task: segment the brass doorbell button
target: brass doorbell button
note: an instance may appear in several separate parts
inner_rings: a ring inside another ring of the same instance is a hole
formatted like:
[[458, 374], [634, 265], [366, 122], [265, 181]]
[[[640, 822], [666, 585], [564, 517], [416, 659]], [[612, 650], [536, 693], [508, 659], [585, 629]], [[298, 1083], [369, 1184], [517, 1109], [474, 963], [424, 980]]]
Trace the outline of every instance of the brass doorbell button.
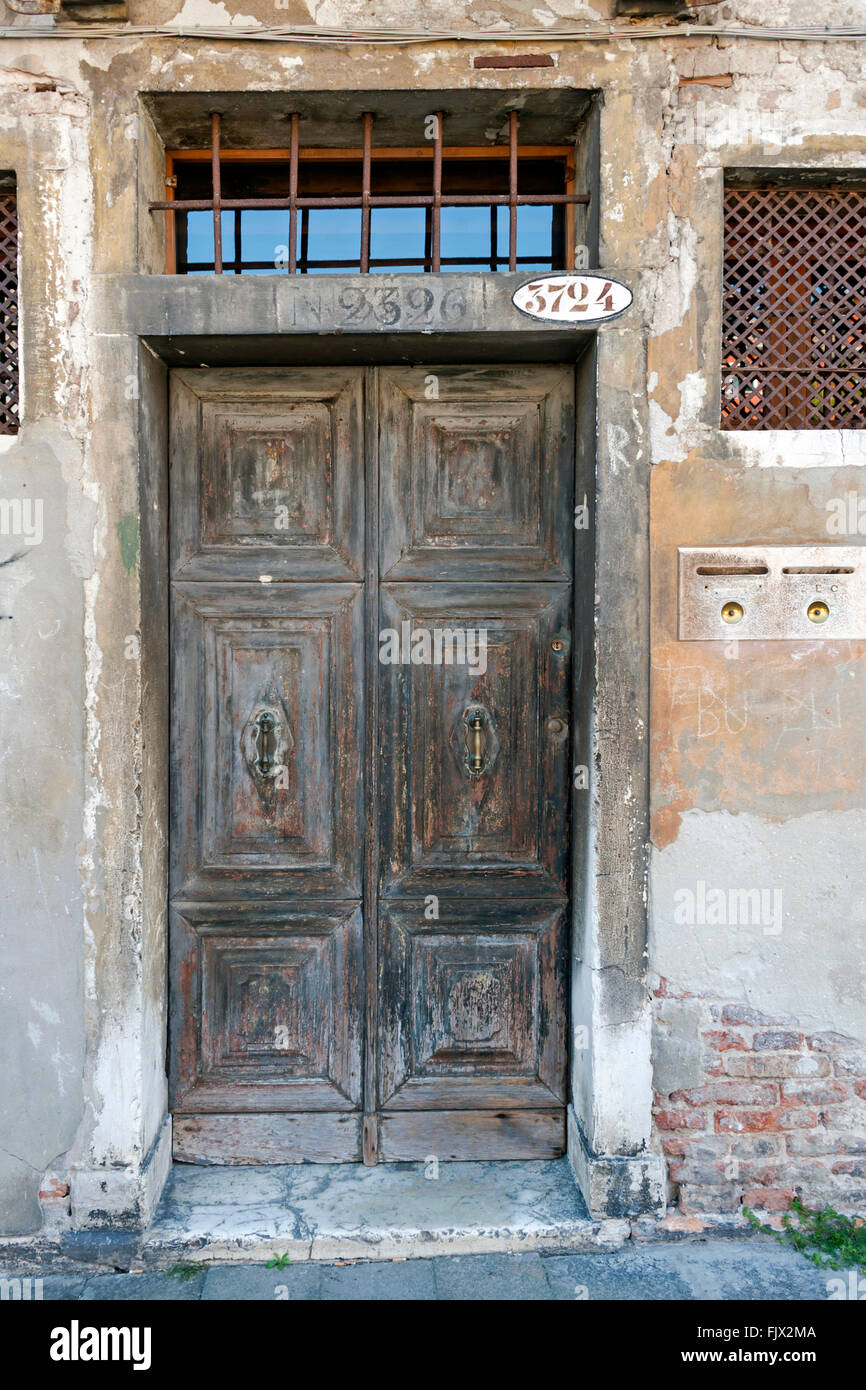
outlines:
[[735, 601], [728, 601], [722, 606], [721, 615], [724, 621], [729, 624], [735, 624], [740, 622], [744, 616], [744, 609], [741, 604]]

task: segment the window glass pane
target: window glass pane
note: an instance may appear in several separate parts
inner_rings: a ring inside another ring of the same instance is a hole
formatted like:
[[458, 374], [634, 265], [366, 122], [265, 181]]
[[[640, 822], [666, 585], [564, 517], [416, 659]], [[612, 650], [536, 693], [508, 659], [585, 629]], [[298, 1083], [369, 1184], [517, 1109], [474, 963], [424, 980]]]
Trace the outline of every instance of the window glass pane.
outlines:
[[[312, 209], [308, 211], [307, 253], [306, 258], [310, 273], [323, 273], [358, 270], [360, 266], [361, 209], [330, 209]], [[320, 263], [334, 261], [341, 262], [336, 266], [324, 265]], [[299, 235], [299, 255], [303, 250]]]
[[[247, 210], [241, 213], [241, 251], [243, 265], [251, 263], [262, 273], [285, 271], [288, 259], [289, 219], [288, 212], [274, 209]], [[225, 259], [227, 249], [224, 245], [223, 252]]]
[[[441, 253], [444, 270], [456, 269], [481, 270], [490, 268], [491, 248], [491, 216], [489, 208], [459, 206], [443, 208], [441, 212]], [[447, 264], [452, 259], [456, 264]], [[505, 244], [507, 260], [507, 239]]]
[[[187, 216], [187, 263], [194, 266], [203, 264], [213, 266], [214, 258], [213, 215], [210, 211], [190, 211]], [[221, 213], [221, 226], [224, 263], [234, 257], [234, 213], [230, 211]]]
[[[371, 210], [371, 242], [370, 253], [371, 263], [385, 262], [371, 266], [378, 271], [387, 269], [411, 271], [424, 268], [426, 215], [424, 208], [396, 208], [375, 208]], [[411, 259], [416, 262], [415, 267], [390, 263]]]

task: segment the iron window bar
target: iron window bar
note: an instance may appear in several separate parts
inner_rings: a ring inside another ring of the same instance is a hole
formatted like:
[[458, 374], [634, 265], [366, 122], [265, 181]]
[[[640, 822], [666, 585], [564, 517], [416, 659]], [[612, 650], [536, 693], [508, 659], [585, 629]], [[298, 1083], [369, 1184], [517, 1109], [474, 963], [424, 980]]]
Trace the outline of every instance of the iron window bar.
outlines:
[[[490, 207], [493, 225], [498, 206], [509, 207], [509, 270], [516, 270], [522, 258], [517, 255], [517, 213], [520, 206], [563, 206], [567, 208], [590, 203], [590, 194], [576, 192], [521, 194], [518, 188], [519, 153], [517, 112], [510, 111], [508, 153], [509, 185], [508, 193], [458, 194], [442, 193], [442, 178], [444, 113], [435, 113], [431, 193], [423, 194], [376, 195], [371, 192], [373, 114], [368, 112], [363, 117], [361, 164], [361, 195], [298, 196], [300, 150], [298, 113], [290, 114], [289, 196], [223, 198], [221, 188], [221, 112], [211, 112], [211, 146], [212, 198], [151, 200], [149, 210], [170, 213], [211, 211], [213, 216], [214, 274], [223, 274], [221, 213], [227, 211], [285, 210], [289, 212], [288, 274], [299, 273], [297, 214], [312, 209], [361, 209], [360, 273], [371, 272], [371, 210], [381, 207], [421, 207], [428, 210], [431, 271], [440, 272], [443, 263], [491, 265], [494, 270], [497, 265], [495, 227], [490, 257], [441, 257], [441, 208], [446, 207]], [[566, 269], [573, 268], [573, 238], [566, 236]], [[415, 263], [391, 257], [378, 263], [392, 265]], [[321, 262], [330, 268], [339, 268], [356, 262]]]

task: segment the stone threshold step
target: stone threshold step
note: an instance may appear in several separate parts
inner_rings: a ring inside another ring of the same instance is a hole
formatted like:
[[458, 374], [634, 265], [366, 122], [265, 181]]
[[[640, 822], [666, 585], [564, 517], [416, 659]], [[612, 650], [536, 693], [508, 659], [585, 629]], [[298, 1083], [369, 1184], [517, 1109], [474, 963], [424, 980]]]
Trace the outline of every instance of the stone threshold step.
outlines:
[[140, 1239], [140, 1256], [144, 1266], [162, 1268], [177, 1262], [262, 1263], [276, 1255], [288, 1255], [291, 1261], [382, 1260], [440, 1255], [529, 1252], [561, 1253], [619, 1248], [631, 1234], [627, 1219], [591, 1220], [566, 1160], [550, 1161], [459, 1162], [438, 1164], [406, 1163], [365, 1168], [359, 1165], [299, 1165], [248, 1167], [174, 1165], [154, 1221]]

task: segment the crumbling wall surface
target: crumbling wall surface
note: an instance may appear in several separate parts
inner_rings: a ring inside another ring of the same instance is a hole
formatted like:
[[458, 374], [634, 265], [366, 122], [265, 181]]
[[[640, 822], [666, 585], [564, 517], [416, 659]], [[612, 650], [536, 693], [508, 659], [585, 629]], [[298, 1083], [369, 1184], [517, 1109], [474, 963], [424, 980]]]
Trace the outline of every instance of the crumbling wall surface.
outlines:
[[742, 1204], [778, 1211], [793, 1196], [856, 1210], [866, 1202], [866, 953], [866, 870], [863, 853], [866, 698], [864, 641], [688, 642], [677, 639], [677, 546], [725, 544], [859, 544], [865, 529], [839, 534], [844, 499], [865, 496], [861, 431], [720, 431], [722, 169], [861, 171], [866, 163], [863, 54], [860, 45], [722, 44], [671, 47], [671, 74], [654, 205], [646, 226], [649, 244], [668, 243], [654, 288], [647, 356], [652, 463], [652, 827], [650, 971], [654, 983], [655, 1139], [669, 1159], [670, 1196], [686, 1213], [738, 1211]]
[[0, 600], [2, 756], [0, 760], [0, 850], [2, 857], [0, 1027], [0, 1229], [15, 1234], [40, 1225], [38, 1195], [44, 1173], [72, 1147], [83, 1112], [84, 1036], [83, 1008], [86, 900], [82, 877], [88, 775], [85, 762], [86, 690], [85, 638], [88, 585], [92, 575], [97, 499], [86, 461], [88, 390], [84, 320], [91, 251], [87, 100], [68, 80], [6, 67], [0, 74], [0, 165], [18, 176], [21, 262], [22, 360], [26, 423], [17, 436], [0, 440]]
[[[136, 132], [104, 104], [96, 112], [93, 85], [82, 80], [80, 48], [31, 39], [4, 45], [0, 75], [0, 166], [17, 175], [19, 214], [22, 424], [18, 435], [3, 440], [0, 590], [4, 649], [0, 695], [4, 731], [0, 799], [3, 822], [3, 961], [0, 1231], [29, 1233], [40, 1226], [39, 1189], [53, 1215], [62, 1220], [90, 1174], [100, 1175], [81, 1201], [104, 1222], [129, 1219], [129, 1201], [118, 1202], [106, 1174], [125, 1184], [142, 1160], [164, 1111], [164, 1078], [151, 1072], [163, 1046], [159, 1020], [147, 1060], [141, 1044], [148, 1016], [143, 1000], [141, 880], [141, 696], [139, 670], [137, 356], [127, 343], [95, 342], [90, 324], [97, 272], [135, 264]], [[158, 1017], [165, 991], [161, 977], [150, 982]], [[40, 534], [25, 530], [31, 512], [40, 518]], [[135, 108], [136, 94], [124, 90], [123, 99]]]

